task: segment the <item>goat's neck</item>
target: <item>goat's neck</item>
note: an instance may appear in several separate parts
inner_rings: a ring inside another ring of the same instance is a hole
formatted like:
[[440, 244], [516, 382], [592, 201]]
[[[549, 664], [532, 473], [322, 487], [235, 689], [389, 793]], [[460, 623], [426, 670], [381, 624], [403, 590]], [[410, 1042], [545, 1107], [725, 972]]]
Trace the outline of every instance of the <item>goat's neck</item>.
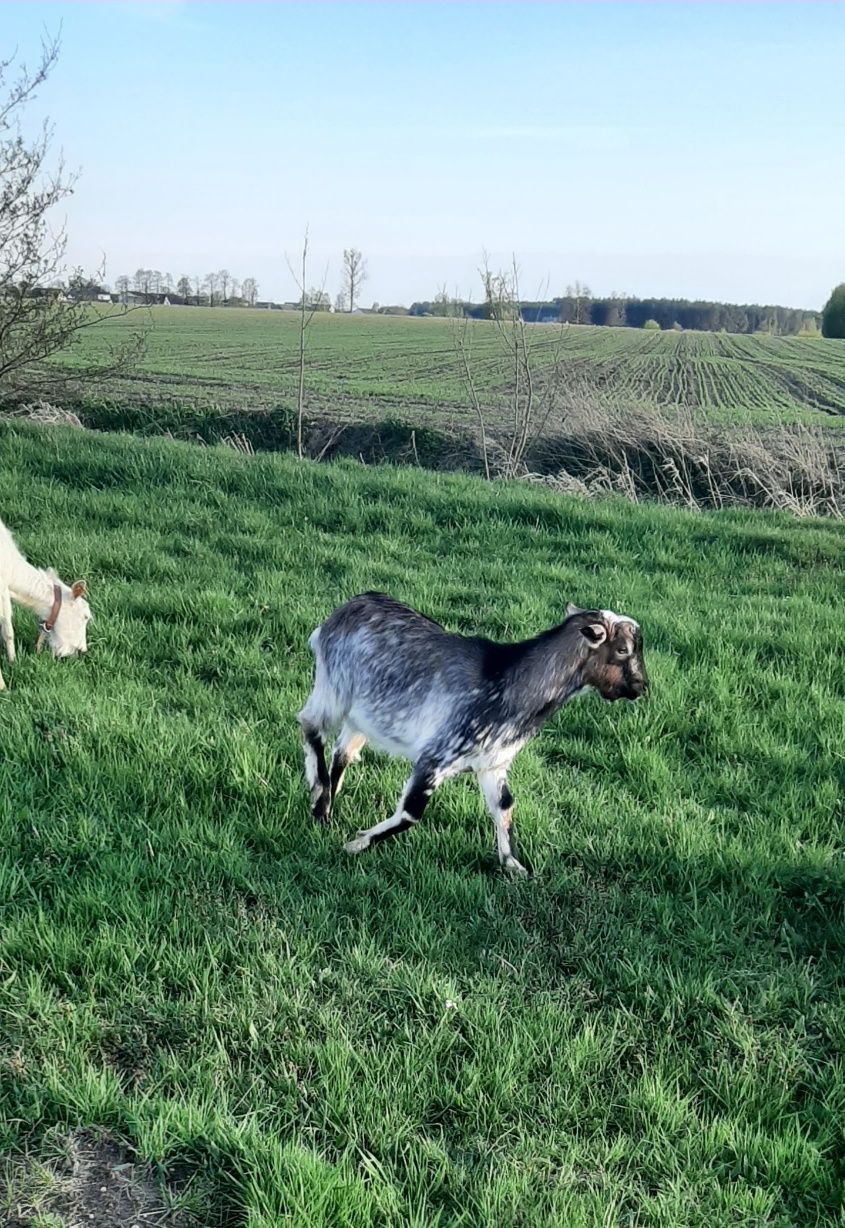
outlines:
[[526, 689], [546, 715], [550, 715], [585, 687], [583, 663], [570, 630], [563, 625], [518, 646], [519, 652], [513, 673], [514, 682], [521, 689]]
[[31, 565], [22, 555], [13, 563], [7, 579], [8, 588], [17, 601], [30, 609], [40, 618], [46, 617], [53, 605], [55, 581], [45, 572]]

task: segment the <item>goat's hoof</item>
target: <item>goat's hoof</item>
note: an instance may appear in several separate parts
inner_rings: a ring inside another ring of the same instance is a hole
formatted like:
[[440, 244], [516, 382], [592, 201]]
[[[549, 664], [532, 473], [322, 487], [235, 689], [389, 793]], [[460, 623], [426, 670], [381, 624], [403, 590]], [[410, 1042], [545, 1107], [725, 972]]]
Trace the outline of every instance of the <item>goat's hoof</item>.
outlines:
[[528, 877], [529, 873], [527, 869], [514, 857], [510, 855], [502, 864], [502, 869], [511, 876], [521, 878]]
[[329, 821], [331, 804], [330, 796], [320, 785], [316, 785], [311, 791], [311, 813], [314, 820], [319, 823], [324, 824]]
[[355, 855], [367, 850], [370, 846], [370, 838], [366, 832], [359, 832], [356, 838], [346, 843], [344, 847], [346, 852], [351, 855]]

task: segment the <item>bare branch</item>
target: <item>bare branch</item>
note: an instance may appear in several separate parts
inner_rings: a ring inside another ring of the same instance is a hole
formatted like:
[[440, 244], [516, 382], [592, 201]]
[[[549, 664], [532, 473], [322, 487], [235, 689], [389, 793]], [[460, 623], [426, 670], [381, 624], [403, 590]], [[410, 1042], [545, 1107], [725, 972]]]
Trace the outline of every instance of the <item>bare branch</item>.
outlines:
[[303, 441], [303, 428], [305, 399], [306, 339], [307, 331], [317, 311], [328, 310], [328, 297], [325, 293], [328, 266], [324, 272], [322, 287], [318, 290], [306, 290], [307, 282], [307, 263], [309, 240], [309, 228], [306, 224], [300, 259], [300, 274], [296, 273], [289, 257], [285, 252], [285, 261], [299, 292], [300, 331], [299, 336], [299, 373], [297, 411], [297, 453], [300, 460], [304, 458]]
[[[58, 382], [58, 374], [45, 371], [43, 364], [53, 355], [69, 347], [82, 331], [126, 311], [100, 311], [89, 309], [80, 290], [86, 288], [91, 299], [100, 291], [104, 267], [92, 278], [75, 271], [62, 289], [67, 274], [62, 262], [67, 242], [63, 225], [51, 230], [50, 219], [53, 209], [73, 191], [75, 177], [67, 175], [61, 160], [51, 169], [48, 165], [53, 128], [47, 120], [32, 139], [24, 138], [21, 113], [54, 68], [59, 52], [59, 38], [43, 40], [39, 64], [31, 73], [23, 64], [15, 81], [8, 80], [14, 57], [0, 62], [0, 394], [5, 400], [25, 394], [29, 387]], [[142, 343], [133, 335], [129, 342], [113, 351], [111, 364], [88, 367], [89, 378], [113, 372], [136, 357]]]

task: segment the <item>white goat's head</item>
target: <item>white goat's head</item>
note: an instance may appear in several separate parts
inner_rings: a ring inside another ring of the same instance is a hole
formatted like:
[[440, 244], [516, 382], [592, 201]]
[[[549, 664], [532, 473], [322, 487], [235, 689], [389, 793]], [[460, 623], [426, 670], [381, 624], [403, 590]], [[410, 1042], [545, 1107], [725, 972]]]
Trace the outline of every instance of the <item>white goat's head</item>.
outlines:
[[92, 615], [86, 596], [85, 582], [79, 580], [71, 586], [66, 585], [52, 572], [48, 572], [49, 577], [53, 584], [53, 604], [47, 616], [42, 622], [37, 646], [39, 650], [46, 644], [55, 658], [68, 658], [87, 651], [87, 628]]

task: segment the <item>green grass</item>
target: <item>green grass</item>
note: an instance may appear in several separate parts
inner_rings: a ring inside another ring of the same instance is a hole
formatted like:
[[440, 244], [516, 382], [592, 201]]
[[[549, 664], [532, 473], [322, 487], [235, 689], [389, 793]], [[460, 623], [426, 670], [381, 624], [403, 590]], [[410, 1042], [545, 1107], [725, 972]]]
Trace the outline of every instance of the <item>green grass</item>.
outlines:
[[[837, 422], [845, 413], [845, 343], [810, 337], [778, 337], [570, 326], [564, 332], [559, 356], [568, 386], [601, 399], [685, 409], [729, 422]], [[159, 308], [111, 321], [83, 333], [79, 344], [61, 360], [64, 366], [82, 366], [106, 357], [128, 330], [144, 326], [148, 331], [148, 353], [131, 378], [114, 381], [101, 392], [121, 405], [164, 406], [199, 409], [292, 408], [296, 401], [299, 321], [296, 313], [202, 308]], [[361, 420], [398, 417], [416, 426], [465, 427], [474, 423], [456, 354], [454, 325], [450, 320], [317, 314], [308, 337], [308, 412]], [[470, 333], [475, 384], [495, 417], [497, 397], [506, 391], [511, 368], [492, 324], [477, 321]], [[530, 326], [538, 373], [556, 358], [559, 329], [549, 326]]]
[[[87, 660], [62, 664], [34, 654], [32, 621], [16, 617], [21, 651], [0, 704], [0, 1151], [37, 1146], [54, 1129], [88, 1122], [130, 1139], [143, 1159], [190, 1162], [202, 1177], [203, 1225], [660, 1225], [809, 1225], [842, 1223], [845, 1140], [845, 854], [841, 806], [845, 723], [845, 536], [840, 526], [755, 513], [715, 515], [550, 497], [528, 487], [344, 464], [328, 467], [157, 441], [0, 427], [0, 510], [33, 560], [88, 579], [95, 616]], [[404, 767], [370, 753], [349, 775], [330, 831], [309, 822], [294, 714], [310, 684], [307, 634], [335, 603], [366, 587], [384, 587], [456, 629], [516, 638], [558, 621], [566, 603], [610, 605], [642, 620], [653, 692], [638, 706], [574, 702], [518, 758], [512, 776], [519, 845], [536, 872], [528, 882], [506, 882], [492, 865], [492, 827], [471, 780], [452, 781], [434, 798], [421, 828], [353, 862], [341, 850], [346, 834], [389, 813]]]

